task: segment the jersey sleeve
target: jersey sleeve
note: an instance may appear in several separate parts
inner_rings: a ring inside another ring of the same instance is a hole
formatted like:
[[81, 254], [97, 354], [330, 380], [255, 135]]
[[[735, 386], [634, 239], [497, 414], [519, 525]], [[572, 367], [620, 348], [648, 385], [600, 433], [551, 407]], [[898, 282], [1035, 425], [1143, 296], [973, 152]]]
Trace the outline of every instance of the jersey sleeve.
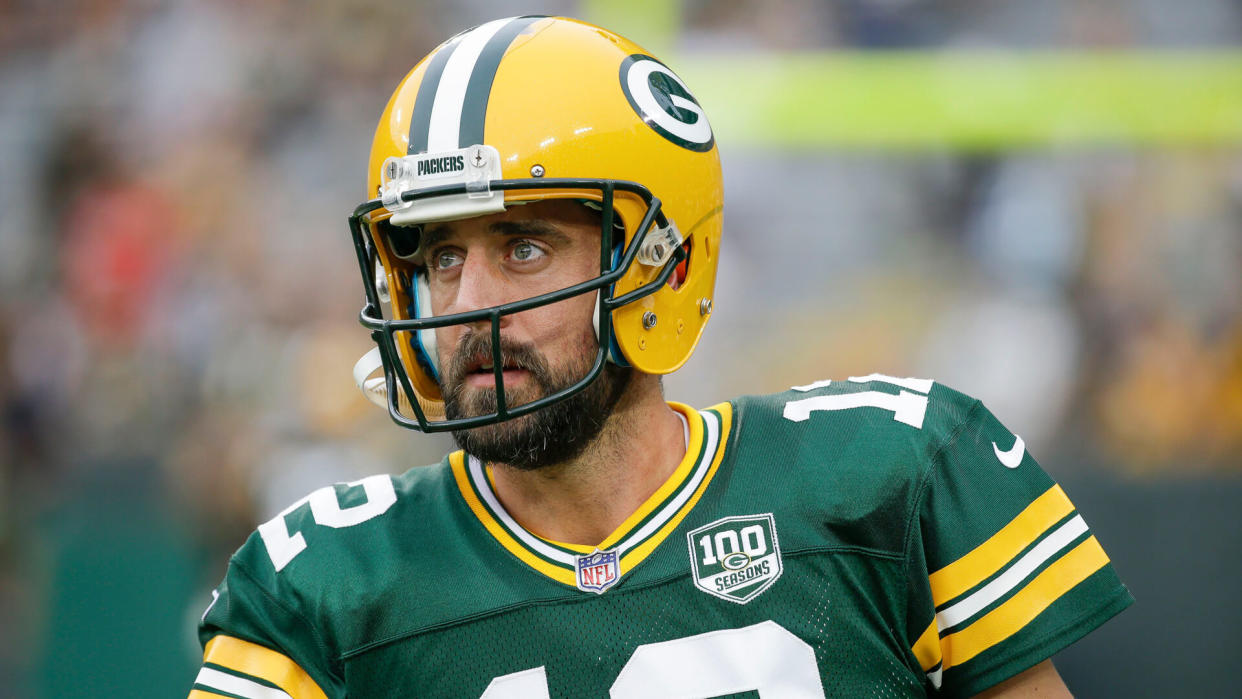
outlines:
[[919, 491], [907, 549], [907, 566], [910, 583], [909, 634], [913, 653], [932, 685], [943, 696], [970, 696], [1034, 666], [1090, 632], [1133, 602], [1087, 523], [1062, 490], [1035, 462], [1018, 436], [1009, 431], [977, 401], [934, 454]]
[[314, 699], [343, 696], [341, 685], [324, 644], [316, 635], [312, 626], [288, 601], [282, 600], [255, 574], [250, 572], [243, 562], [248, 549], [253, 550], [253, 540], [231, 560], [225, 580], [213, 593], [213, 601], [203, 616], [199, 629], [200, 640], [204, 645], [203, 663], [189, 696], [193, 699], [224, 697]]

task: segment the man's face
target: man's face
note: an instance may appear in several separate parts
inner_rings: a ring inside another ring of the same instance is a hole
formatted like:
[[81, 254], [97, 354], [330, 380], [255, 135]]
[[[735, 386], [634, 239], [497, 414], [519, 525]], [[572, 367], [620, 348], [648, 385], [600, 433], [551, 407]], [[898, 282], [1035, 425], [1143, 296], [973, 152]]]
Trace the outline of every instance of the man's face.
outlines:
[[[487, 308], [553, 291], [594, 278], [599, 274], [600, 232], [598, 215], [575, 201], [549, 201], [513, 207], [499, 214], [427, 226], [424, 235], [424, 251], [432, 308], [436, 316]], [[592, 326], [596, 294], [590, 293], [501, 318], [500, 325], [504, 384], [508, 406], [516, 407], [569, 386], [588, 374], [599, 348]], [[628, 372], [608, 365], [599, 380], [575, 396], [525, 416], [494, 425], [453, 432], [460, 447], [480, 458], [532, 469], [573, 458], [598, 433], [625, 385]], [[476, 416], [496, 411], [496, 389], [492, 365], [490, 321], [436, 329], [446, 411], [448, 418]]]

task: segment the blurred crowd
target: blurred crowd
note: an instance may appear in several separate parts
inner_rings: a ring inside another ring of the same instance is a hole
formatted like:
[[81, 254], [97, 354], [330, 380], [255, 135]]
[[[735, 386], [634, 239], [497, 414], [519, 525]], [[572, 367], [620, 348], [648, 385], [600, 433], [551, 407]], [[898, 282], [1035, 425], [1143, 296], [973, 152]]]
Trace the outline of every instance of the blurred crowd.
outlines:
[[[0, 0], [0, 696], [107, 695], [86, 663], [134, 669], [161, 657], [146, 679], [154, 697], [184, 691], [195, 657], [192, 625], [231, 552], [258, 523], [318, 485], [437, 461], [450, 443], [400, 431], [356, 392], [349, 369], [371, 342], [356, 321], [363, 294], [344, 218], [361, 199], [371, 133], [390, 90], [417, 60], [447, 36], [486, 19], [530, 9], [496, 1], [79, 0], [54, 3]], [[947, 149], [894, 153], [733, 150], [721, 142], [726, 178], [725, 244], [715, 318], [695, 359], [667, 382], [669, 397], [699, 404], [824, 378], [872, 373], [931, 376], [980, 397], [1026, 438], [1053, 474], [1095, 468], [1119, 478], [1192, 478], [1242, 469], [1242, 143], [1187, 149], [1110, 147], [964, 154]], [[673, 52], [929, 48], [983, 45], [1020, 49], [1235, 48], [1242, 39], [1242, 7], [1226, 0], [1184, 1], [1174, 13], [1158, 0], [1071, 2], [872, 0], [755, 2], [684, 0]], [[591, 18], [592, 3], [551, 2], [536, 9]], [[130, 675], [117, 678], [113, 694], [132, 696]]]

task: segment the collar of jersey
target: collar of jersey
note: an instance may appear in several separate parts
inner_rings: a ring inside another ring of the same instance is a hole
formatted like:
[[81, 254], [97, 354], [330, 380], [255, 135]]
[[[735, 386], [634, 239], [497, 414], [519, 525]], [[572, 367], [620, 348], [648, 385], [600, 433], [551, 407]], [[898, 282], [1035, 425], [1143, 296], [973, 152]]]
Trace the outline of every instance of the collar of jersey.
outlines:
[[611, 534], [596, 547], [568, 544], [549, 540], [529, 532], [513, 519], [496, 496], [489, 467], [459, 451], [450, 454], [449, 461], [457, 485], [466, 503], [488, 532], [507, 550], [536, 571], [570, 587], [576, 588], [576, 558], [596, 551], [618, 551], [621, 576], [636, 567], [674, 530], [692, 509], [708, 486], [722, 460], [731, 424], [731, 404], [724, 403], [700, 412], [679, 403], [669, 402], [669, 406], [683, 415], [689, 427], [689, 438], [685, 457], [662, 486]]

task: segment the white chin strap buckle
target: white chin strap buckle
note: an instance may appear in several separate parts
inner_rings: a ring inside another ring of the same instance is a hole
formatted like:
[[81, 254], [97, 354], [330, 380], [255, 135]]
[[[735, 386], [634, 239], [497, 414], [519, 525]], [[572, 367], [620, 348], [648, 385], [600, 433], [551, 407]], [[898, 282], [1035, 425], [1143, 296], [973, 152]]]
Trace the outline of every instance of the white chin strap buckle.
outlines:
[[355, 382], [359, 389], [369, 401], [383, 408], [388, 409], [386, 380], [383, 371], [382, 356], [379, 347], [375, 347], [362, 356], [354, 365], [353, 374]]

